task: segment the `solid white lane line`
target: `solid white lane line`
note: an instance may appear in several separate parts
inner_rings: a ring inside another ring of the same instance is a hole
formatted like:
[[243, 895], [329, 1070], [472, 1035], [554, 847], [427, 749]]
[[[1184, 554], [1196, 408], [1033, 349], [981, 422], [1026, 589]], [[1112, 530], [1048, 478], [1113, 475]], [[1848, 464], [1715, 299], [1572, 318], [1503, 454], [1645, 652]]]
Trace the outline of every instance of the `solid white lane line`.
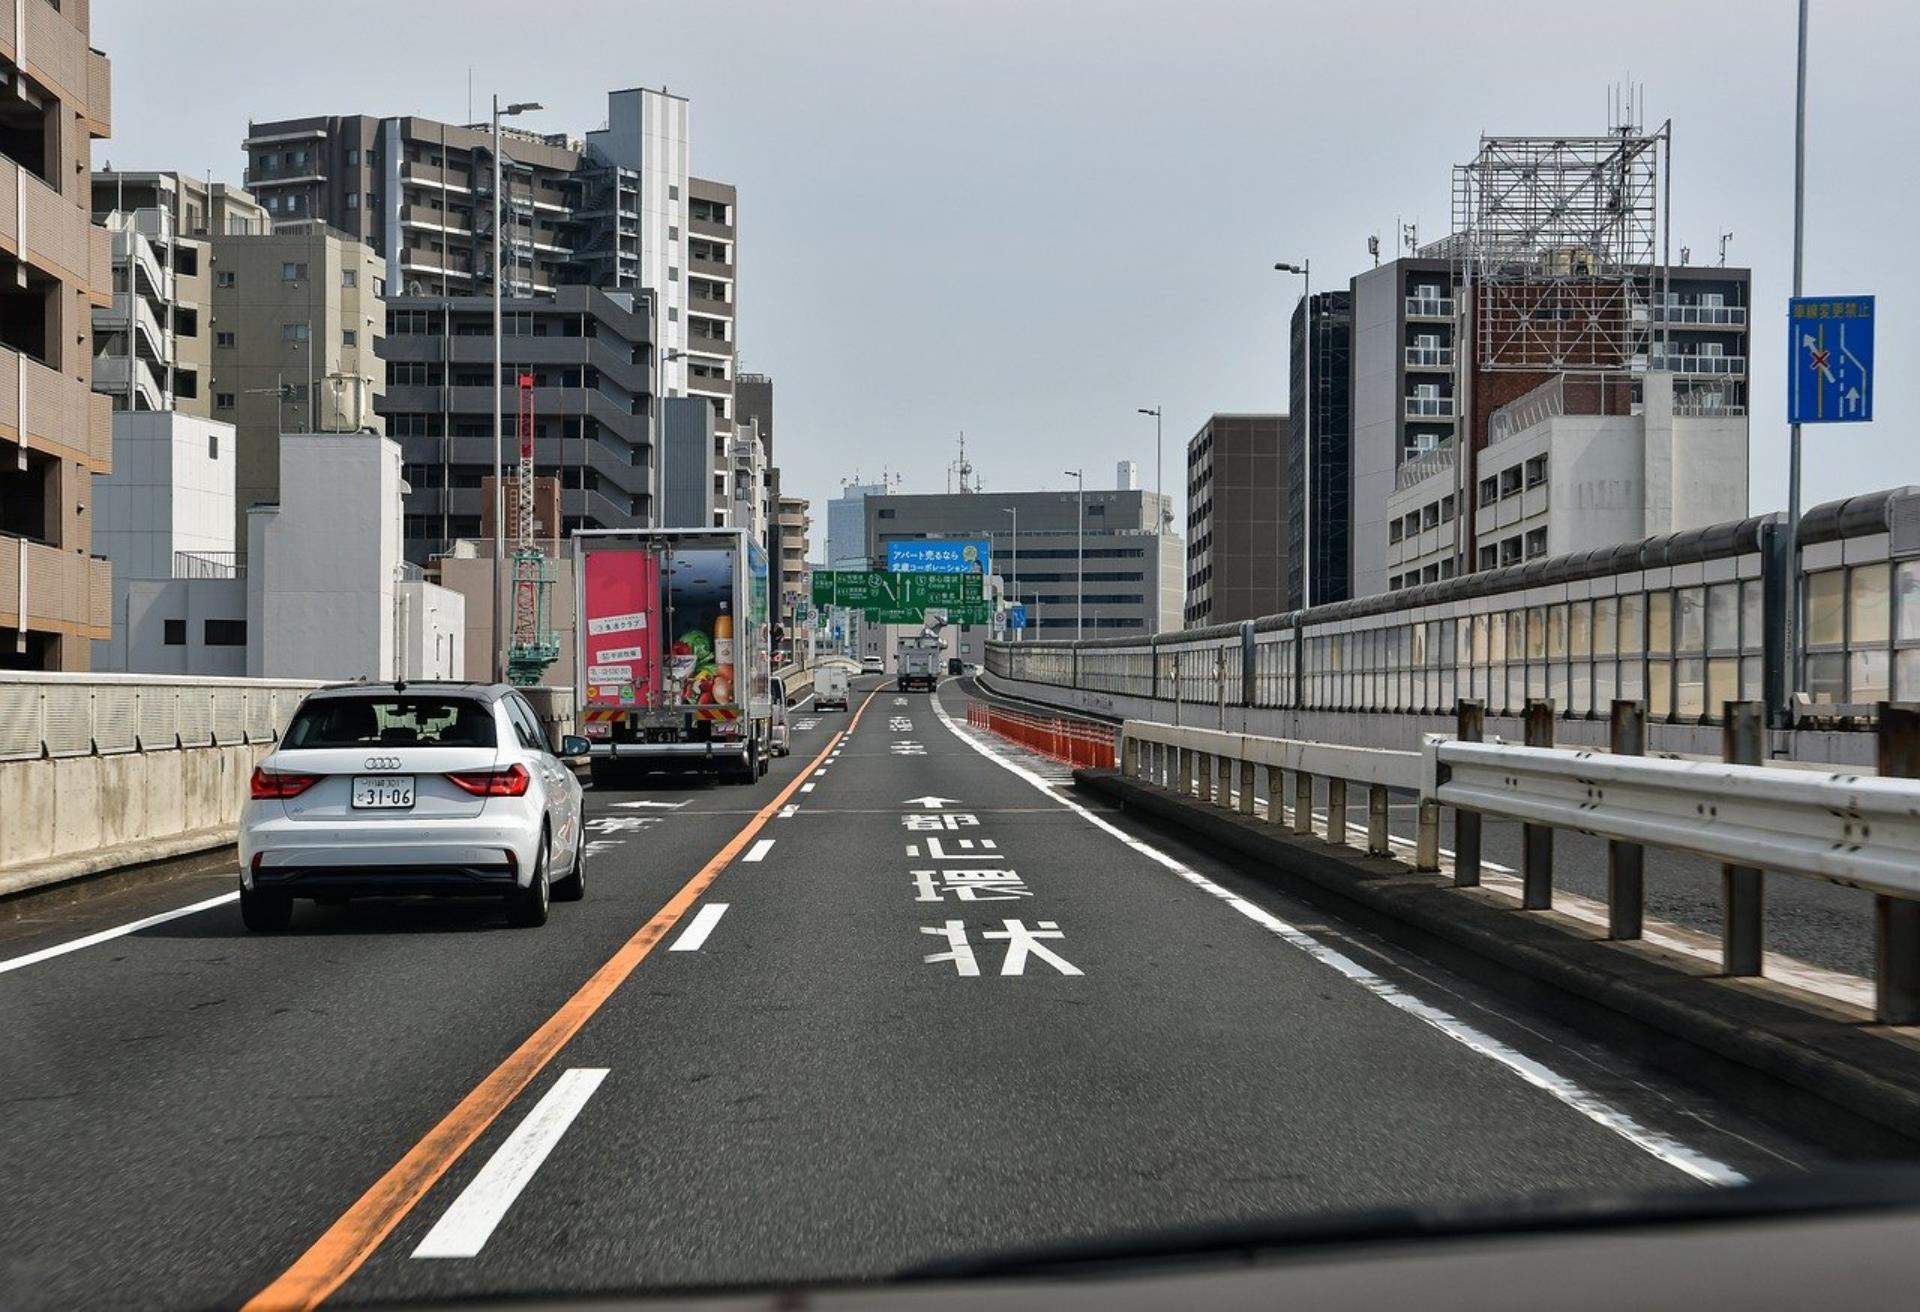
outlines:
[[700, 908], [677, 939], [670, 946], [668, 951], [679, 952], [696, 951], [702, 947], [730, 905], [726, 903], [707, 903]]
[[1309, 934], [1226, 889], [1148, 843], [1129, 834], [1069, 798], [1044, 779], [960, 729], [936, 698], [934, 708], [945, 727], [974, 750], [1047, 794], [1080, 817], [1197, 888], [1218, 899], [1285, 942], [1332, 969], [1381, 1000], [1413, 1016], [1476, 1053], [1497, 1062], [1527, 1082], [1658, 1159], [1703, 1183], [1729, 1186], [1747, 1183], [1747, 1178], [1732, 1167], [1641, 1122], [1569, 1078], [1434, 1005], [1412, 995]]
[[745, 863], [757, 863], [762, 861], [775, 844], [776, 839], [764, 838], [756, 841], [741, 859]]
[[238, 891], [232, 891], [178, 908], [0, 962], [0, 974], [29, 966], [136, 932], [146, 928], [214, 908], [238, 900]]
[[565, 1071], [456, 1199], [410, 1255], [414, 1258], [470, 1258], [478, 1255], [501, 1220], [609, 1072], [605, 1069], [576, 1068]]

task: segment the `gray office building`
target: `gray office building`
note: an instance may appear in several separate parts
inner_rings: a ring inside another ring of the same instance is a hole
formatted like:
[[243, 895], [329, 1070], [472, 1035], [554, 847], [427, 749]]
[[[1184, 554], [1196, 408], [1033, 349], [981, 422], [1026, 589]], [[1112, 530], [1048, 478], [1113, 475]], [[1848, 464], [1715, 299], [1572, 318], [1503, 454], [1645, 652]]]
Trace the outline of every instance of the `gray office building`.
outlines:
[[1169, 499], [1152, 492], [1087, 488], [1085, 493], [1084, 556], [1076, 491], [866, 495], [864, 555], [884, 569], [889, 542], [922, 539], [985, 538], [991, 543], [991, 571], [1002, 578], [1008, 598], [1025, 604], [1032, 638], [1108, 637], [1179, 629], [1182, 600], [1184, 544], [1179, 534], [1155, 535], [1156, 517]]
[[[518, 376], [531, 374], [536, 476], [559, 479], [563, 529], [645, 527], [654, 516], [655, 353], [647, 294], [609, 293], [582, 286], [560, 286], [549, 296], [506, 299], [503, 308], [504, 401], [507, 461], [513, 462]], [[421, 564], [457, 539], [482, 535], [485, 486], [494, 459], [492, 301], [485, 296], [388, 298], [386, 335], [377, 348], [387, 370], [386, 389], [376, 407], [406, 461], [405, 548], [408, 559]]]

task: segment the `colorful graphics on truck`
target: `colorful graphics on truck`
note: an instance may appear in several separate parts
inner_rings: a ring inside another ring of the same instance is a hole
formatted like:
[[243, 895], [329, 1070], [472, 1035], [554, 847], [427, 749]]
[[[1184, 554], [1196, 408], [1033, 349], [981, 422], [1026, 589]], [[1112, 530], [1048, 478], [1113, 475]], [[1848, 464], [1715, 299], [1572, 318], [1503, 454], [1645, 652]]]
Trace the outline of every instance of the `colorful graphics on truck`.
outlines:
[[605, 549], [586, 554], [584, 578], [584, 656], [588, 705], [633, 707], [658, 705], [661, 694], [658, 621], [660, 616], [660, 561], [655, 552], [636, 549]]

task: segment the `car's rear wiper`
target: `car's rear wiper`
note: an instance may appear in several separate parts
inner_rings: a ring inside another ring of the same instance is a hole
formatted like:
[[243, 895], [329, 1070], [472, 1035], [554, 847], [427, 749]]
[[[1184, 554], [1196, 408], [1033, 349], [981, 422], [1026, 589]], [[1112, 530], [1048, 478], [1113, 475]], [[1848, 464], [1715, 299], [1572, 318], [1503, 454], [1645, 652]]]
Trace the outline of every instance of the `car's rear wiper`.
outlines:
[[1598, 1195], [1564, 1195], [1425, 1207], [1394, 1207], [1266, 1221], [1178, 1227], [938, 1260], [904, 1269], [893, 1277], [902, 1281], [1078, 1275], [1140, 1265], [1156, 1266], [1187, 1261], [1255, 1261], [1341, 1246], [1442, 1238], [1459, 1238], [1778, 1217], [1799, 1213], [1920, 1207], [1920, 1167], [1888, 1166], [1838, 1169], [1779, 1176], [1737, 1188], [1708, 1188]]

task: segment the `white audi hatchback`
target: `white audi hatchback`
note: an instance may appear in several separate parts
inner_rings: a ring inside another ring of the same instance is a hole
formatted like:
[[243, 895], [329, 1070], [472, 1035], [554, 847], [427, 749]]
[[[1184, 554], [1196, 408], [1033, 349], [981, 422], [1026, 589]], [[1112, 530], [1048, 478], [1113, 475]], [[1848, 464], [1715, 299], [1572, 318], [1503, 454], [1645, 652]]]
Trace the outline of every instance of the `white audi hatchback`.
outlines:
[[489, 895], [505, 899], [513, 923], [535, 927], [546, 922], [549, 900], [575, 900], [584, 895], [583, 797], [580, 785], [563, 759], [587, 754], [587, 740], [567, 735], [556, 752], [524, 696], [507, 684], [400, 683], [340, 685], [317, 690], [302, 700], [278, 746], [254, 770], [239, 830], [241, 911], [250, 930], [285, 929], [296, 897], [336, 902], [356, 896]]

